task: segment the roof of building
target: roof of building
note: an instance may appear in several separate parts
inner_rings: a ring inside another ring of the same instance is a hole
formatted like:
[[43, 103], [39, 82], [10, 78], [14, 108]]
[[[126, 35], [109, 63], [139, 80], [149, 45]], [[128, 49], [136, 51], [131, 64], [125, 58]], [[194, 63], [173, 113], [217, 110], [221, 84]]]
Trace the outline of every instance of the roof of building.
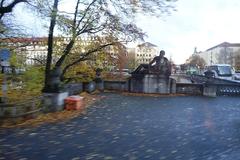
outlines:
[[23, 43], [34, 42], [47, 41], [47, 37], [36, 37], [28, 38], [16, 37], [12, 37], [10, 38], [0, 38], [0, 42], [16, 43], [20, 42], [18, 43]]
[[221, 43], [217, 45], [206, 50], [207, 51], [209, 51], [218, 47], [240, 47], [240, 43], [234, 43], [225, 42]]
[[221, 66], [219, 67], [223, 66], [226, 66], [231, 67], [231, 65], [227, 64], [213, 64], [208, 66]]
[[137, 45], [137, 47], [156, 47], [158, 46], [149, 42], [147, 42]]

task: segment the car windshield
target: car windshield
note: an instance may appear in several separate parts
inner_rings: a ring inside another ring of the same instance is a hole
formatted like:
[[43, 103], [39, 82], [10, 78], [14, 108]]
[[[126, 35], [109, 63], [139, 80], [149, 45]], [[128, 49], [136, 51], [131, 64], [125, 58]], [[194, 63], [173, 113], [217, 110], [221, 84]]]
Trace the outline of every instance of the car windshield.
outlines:
[[231, 67], [229, 66], [218, 66], [218, 69], [219, 75], [231, 75], [232, 74]]

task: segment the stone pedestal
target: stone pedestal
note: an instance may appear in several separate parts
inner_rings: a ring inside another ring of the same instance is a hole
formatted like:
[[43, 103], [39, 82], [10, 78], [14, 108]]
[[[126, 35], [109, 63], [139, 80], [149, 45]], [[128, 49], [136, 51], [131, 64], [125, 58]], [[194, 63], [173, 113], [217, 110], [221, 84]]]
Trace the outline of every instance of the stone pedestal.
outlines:
[[97, 78], [94, 80], [96, 84], [96, 89], [100, 91], [104, 91], [104, 82], [101, 78]]
[[92, 81], [90, 82], [88, 82], [83, 84], [84, 88], [84, 92], [85, 91], [89, 93], [91, 93], [95, 91], [96, 89], [96, 82]]
[[99, 81], [101, 82], [97, 82], [96, 85], [96, 89], [98, 89], [100, 91], [104, 91], [104, 81]]
[[43, 98], [44, 111], [47, 112], [51, 112], [60, 111], [64, 109], [64, 99], [69, 96], [68, 92], [63, 92], [59, 93], [43, 93], [44, 99]]
[[156, 93], [165, 94], [176, 93], [176, 82], [175, 80], [171, 78], [167, 78], [163, 76], [152, 74], [142, 74], [138, 75], [132, 75], [132, 77], [130, 79], [130, 88], [129, 86], [130, 92], [147, 93]]
[[203, 90], [203, 95], [205, 96], [212, 97], [216, 97], [217, 96], [216, 91], [217, 93], [217, 87], [214, 85], [204, 85]]

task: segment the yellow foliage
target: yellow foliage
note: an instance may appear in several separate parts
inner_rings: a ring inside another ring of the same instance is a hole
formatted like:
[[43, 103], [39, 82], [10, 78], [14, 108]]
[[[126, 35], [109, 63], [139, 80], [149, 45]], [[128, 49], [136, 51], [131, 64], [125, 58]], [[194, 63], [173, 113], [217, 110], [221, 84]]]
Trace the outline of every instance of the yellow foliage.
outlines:
[[71, 81], [78, 82], [85, 82], [93, 80], [95, 77], [95, 72], [94, 68], [93, 68], [89, 65], [83, 62], [79, 64], [74, 66], [67, 71], [66, 76], [67, 80], [69, 78], [73, 80]]

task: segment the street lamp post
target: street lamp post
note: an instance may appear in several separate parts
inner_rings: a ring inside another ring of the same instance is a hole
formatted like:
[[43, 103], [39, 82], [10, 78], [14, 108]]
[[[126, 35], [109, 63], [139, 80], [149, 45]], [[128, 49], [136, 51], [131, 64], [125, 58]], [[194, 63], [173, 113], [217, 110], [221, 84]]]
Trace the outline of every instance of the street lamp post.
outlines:
[[211, 57], [210, 64], [212, 65], [213, 64], [212, 55], [212, 50], [211, 53]]

